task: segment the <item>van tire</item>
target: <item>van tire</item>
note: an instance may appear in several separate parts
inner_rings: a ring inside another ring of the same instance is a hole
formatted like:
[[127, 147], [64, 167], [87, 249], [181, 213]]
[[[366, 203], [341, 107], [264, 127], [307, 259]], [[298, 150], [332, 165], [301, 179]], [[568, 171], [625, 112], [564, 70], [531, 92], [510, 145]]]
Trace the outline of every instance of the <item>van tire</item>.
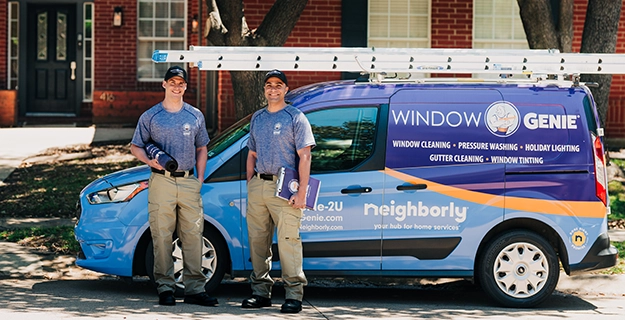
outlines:
[[[228, 255], [225, 243], [216, 230], [205, 225], [203, 233], [203, 249], [204, 255], [202, 263], [202, 272], [207, 276], [207, 282], [204, 290], [208, 293], [215, 291], [223, 279], [226, 271]], [[174, 259], [174, 275], [176, 282], [175, 296], [180, 297], [184, 295], [184, 285], [182, 282], [182, 269], [183, 261], [180, 252], [179, 237], [174, 233], [172, 244], [174, 248], [172, 255]], [[145, 263], [146, 271], [152, 284], [156, 286], [153, 272], [154, 266], [153, 242], [150, 240], [145, 253]]]
[[552, 294], [559, 280], [559, 267], [556, 252], [547, 241], [533, 232], [524, 230], [513, 230], [502, 234], [489, 242], [479, 259], [478, 268], [476, 274], [481, 287], [485, 293], [501, 305], [506, 307], [525, 308], [533, 307], [541, 303]]

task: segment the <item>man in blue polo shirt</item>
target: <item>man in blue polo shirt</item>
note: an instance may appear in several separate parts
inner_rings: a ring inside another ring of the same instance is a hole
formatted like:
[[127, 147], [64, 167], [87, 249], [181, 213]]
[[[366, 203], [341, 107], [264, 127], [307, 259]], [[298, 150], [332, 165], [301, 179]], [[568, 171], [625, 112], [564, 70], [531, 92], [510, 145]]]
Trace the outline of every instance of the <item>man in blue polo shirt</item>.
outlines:
[[308, 119], [300, 110], [286, 103], [284, 99], [288, 89], [287, 77], [280, 70], [272, 70], [265, 75], [264, 90], [268, 105], [255, 113], [252, 117], [250, 126], [249, 151], [246, 165], [248, 186], [247, 218], [250, 253], [253, 270], [251, 276], [252, 296], [242, 301], [242, 308], [258, 308], [271, 306], [271, 292], [273, 280], [269, 275], [272, 254], [271, 249], [274, 229], [277, 228], [279, 255], [286, 296], [285, 301], [280, 310], [284, 313], [297, 313], [302, 310], [303, 288], [307, 283], [303, 270], [302, 245], [299, 232], [305, 201], [306, 192], [298, 192], [287, 201], [275, 196], [277, 176], [281, 167], [287, 167], [299, 172], [299, 186], [307, 186], [310, 177], [311, 149], [316, 145]]
[[[182, 100], [187, 86], [187, 74], [184, 69], [174, 66], [167, 70], [162, 85], [165, 90], [164, 100], [143, 113], [139, 119], [131, 144], [131, 151], [138, 159], [151, 167], [152, 173], [149, 180], [148, 203], [149, 221], [154, 249], [154, 276], [161, 305], [175, 305], [174, 291], [176, 287], [172, 254], [172, 235], [176, 229], [182, 245], [184, 260], [183, 278], [185, 289], [185, 303], [213, 306], [219, 302], [205, 292], [206, 277], [202, 272], [202, 237], [204, 220], [200, 193], [207, 160], [207, 145], [209, 141], [203, 114], [197, 109]], [[156, 159], [150, 159], [145, 150], [146, 145], [150, 142], [173, 157], [178, 163], [177, 171], [166, 171]], [[197, 178], [194, 174], [194, 166], [197, 170]]]

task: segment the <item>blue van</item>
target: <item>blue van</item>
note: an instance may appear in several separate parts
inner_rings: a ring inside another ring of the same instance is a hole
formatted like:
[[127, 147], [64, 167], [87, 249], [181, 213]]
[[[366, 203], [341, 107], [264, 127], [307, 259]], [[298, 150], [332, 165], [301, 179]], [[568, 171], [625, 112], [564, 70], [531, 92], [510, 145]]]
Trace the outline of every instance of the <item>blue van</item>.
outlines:
[[[301, 222], [305, 271], [308, 276], [349, 276], [473, 278], [498, 305], [531, 308], [552, 295], [560, 276], [560, 265], [569, 274], [610, 267], [616, 264], [617, 251], [609, 242], [607, 223], [609, 211], [604, 150], [595, 104], [587, 86], [561, 81], [460, 83], [435, 80], [421, 83], [396, 81], [338, 81], [310, 85], [291, 91], [286, 98], [308, 116], [318, 145], [313, 150], [312, 176], [322, 181], [316, 209], [306, 210]], [[152, 274], [153, 260], [147, 208], [148, 166], [141, 166], [110, 174], [89, 184], [80, 194], [80, 217], [74, 233], [82, 248], [77, 263], [80, 267], [123, 277]], [[203, 268], [209, 279], [205, 289], [214, 290], [226, 275], [246, 278], [251, 272], [246, 221], [246, 198], [245, 164], [250, 117], [246, 117], [211, 141], [202, 195], [205, 217]], [[178, 239], [173, 239], [176, 276], [181, 279], [182, 257]], [[278, 256], [272, 269], [279, 270]]]

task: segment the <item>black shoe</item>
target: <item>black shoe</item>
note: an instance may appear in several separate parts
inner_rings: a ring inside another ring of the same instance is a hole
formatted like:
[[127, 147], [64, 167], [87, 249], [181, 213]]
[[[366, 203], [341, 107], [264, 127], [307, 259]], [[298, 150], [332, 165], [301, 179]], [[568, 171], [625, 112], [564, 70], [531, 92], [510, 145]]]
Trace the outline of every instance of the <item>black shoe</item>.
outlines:
[[159, 304], [161, 305], [165, 305], [172, 306], [176, 304], [175, 298], [173, 292], [171, 291], [164, 291], [159, 294]]
[[256, 295], [252, 295], [251, 297], [246, 299], [242, 301], [242, 303], [241, 307], [244, 308], [255, 308], [270, 307], [272, 304], [271, 299], [269, 298], [264, 297]]
[[302, 302], [297, 300], [291, 299], [286, 299], [284, 304], [282, 305], [281, 309], [281, 313], [299, 313], [302, 309]]
[[184, 299], [185, 304], [186, 303], [199, 305], [206, 306], [214, 306], [218, 304], [218, 300], [216, 298], [212, 297], [205, 292], [202, 292], [197, 294], [191, 295], [186, 295]]

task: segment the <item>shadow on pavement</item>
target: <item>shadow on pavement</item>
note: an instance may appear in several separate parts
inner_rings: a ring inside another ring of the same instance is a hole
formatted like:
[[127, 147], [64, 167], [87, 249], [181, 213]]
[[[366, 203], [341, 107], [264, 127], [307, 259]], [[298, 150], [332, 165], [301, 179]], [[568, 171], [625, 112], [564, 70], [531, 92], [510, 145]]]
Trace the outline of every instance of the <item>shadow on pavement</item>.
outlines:
[[[242, 282], [225, 282], [215, 295], [221, 303], [216, 309], [185, 304], [179, 299], [177, 305], [172, 307], [158, 306], [154, 287], [148, 281], [142, 281], [130, 283], [113, 279], [49, 281], [28, 280], [0, 280], [0, 299], [6, 303], [6, 307], [0, 307], [0, 314], [5, 312], [18, 313], [28, 317], [51, 312], [70, 317], [108, 318], [112, 316], [139, 318], [145, 317], [174, 319], [205, 318], [223, 319], [234, 318], [284, 318], [278, 311], [284, 298], [284, 289], [278, 285], [274, 288], [273, 307], [258, 310], [240, 309], [240, 302], [250, 294], [249, 284]], [[303, 310], [298, 318], [343, 319], [376, 318], [413, 318], [418, 317], [444, 319], [452, 319], [480, 317], [532, 317], [538, 314], [558, 316], [562, 310], [570, 311], [581, 310], [591, 311], [597, 309], [594, 305], [576, 296], [556, 292], [548, 301], [536, 309], [512, 309], [495, 307], [480, 290], [466, 281], [457, 281], [439, 286], [427, 286], [419, 288], [402, 287], [332, 287], [313, 285], [307, 287]]]

